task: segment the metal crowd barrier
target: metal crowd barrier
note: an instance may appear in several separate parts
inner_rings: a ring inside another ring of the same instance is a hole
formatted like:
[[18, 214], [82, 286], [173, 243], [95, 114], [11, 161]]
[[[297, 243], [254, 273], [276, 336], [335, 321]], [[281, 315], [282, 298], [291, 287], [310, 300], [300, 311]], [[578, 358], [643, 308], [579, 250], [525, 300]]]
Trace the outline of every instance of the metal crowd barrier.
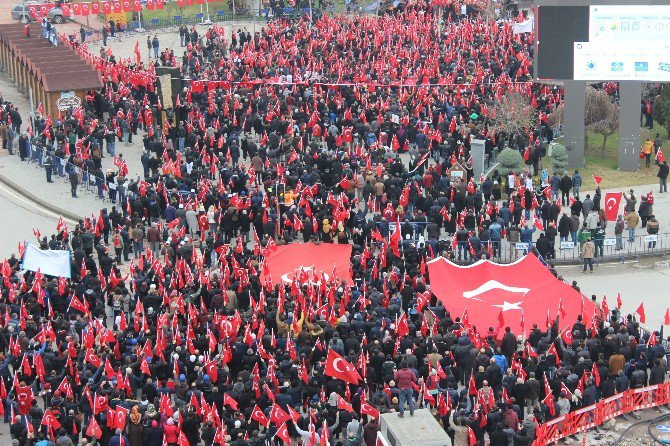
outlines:
[[[629, 238], [629, 232], [625, 231], [618, 243], [617, 238], [609, 236], [601, 241], [596, 241], [596, 255], [593, 260], [595, 266], [604, 261], [618, 261], [670, 253], [670, 233], [646, 234], [646, 229], [639, 227], [633, 237]], [[124, 203], [126, 195], [135, 196], [123, 185], [119, 186], [114, 182], [107, 182], [105, 178], [96, 177], [86, 169], [77, 166], [60, 157], [53, 156], [53, 175], [68, 180], [69, 171], [73, 170], [79, 175], [81, 188], [87, 193], [94, 194], [103, 201]], [[535, 242], [531, 243], [511, 242], [503, 238], [499, 241], [491, 241], [481, 242], [486, 251], [491, 251], [490, 260], [499, 263], [510, 263], [517, 260], [535, 247]], [[552, 255], [547, 256], [542, 260], [556, 264], [569, 263], [581, 263], [581, 243], [556, 239]], [[413, 231], [410, 241], [431, 244], [435, 253], [438, 253], [438, 241], [426, 239], [428, 222], [420, 222], [410, 221]], [[455, 263], [467, 264], [476, 261], [471, 254], [467, 243], [459, 243], [454, 250]], [[32, 143], [28, 147], [28, 160], [42, 167], [44, 165], [45, 149]], [[439, 242], [451, 244], [451, 238], [443, 230]], [[389, 222], [389, 235], [395, 231], [396, 222]], [[190, 191], [177, 191], [183, 195], [188, 195]], [[378, 228], [381, 223], [377, 222]]]
[[[86, 169], [69, 162], [64, 158], [52, 155], [52, 176], [69, 182], [69, 173], [74, 172], [79, 176], [78, 193], [82, 191], [89, 194], [93, 194], [104, 201], [124, 203], [127, 194], [131, 194], [124, 185], [119, 185], [114, 182], [109, 182], [104, 179], [94, 175]], [[28, 161], [38, 165], [45, 170], [44, 162], [46, 155], [46, 151], [44, 147], [32, 142], [28, 144]], [[46, 173], [44, 177], [46, 182]]]

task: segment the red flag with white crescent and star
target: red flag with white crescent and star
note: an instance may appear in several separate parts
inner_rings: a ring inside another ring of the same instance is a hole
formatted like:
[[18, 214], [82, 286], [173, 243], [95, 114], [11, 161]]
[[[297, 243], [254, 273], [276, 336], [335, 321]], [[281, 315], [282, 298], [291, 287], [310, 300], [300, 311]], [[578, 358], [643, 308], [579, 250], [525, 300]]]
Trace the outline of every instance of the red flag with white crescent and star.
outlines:
[[622, 192], [607, 192], [605, 195], [604, 204], [605, 216], [608, 221], [616, 221], [619, 214], [619, 210], [622, 197]]
[[340, 379], [346, 382], [356, 384], [362, 379], [353, 365], [347, 361], [340, 355], [330, 348], [326, 360], [325, 375]]

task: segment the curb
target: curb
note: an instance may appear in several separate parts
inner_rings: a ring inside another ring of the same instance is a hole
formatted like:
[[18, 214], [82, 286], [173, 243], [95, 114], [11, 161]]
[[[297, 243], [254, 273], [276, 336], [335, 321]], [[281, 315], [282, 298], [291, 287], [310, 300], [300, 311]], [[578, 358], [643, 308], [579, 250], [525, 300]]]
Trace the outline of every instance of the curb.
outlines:
[[82, 217], [73, 213], [53, 205], [39, 198], [18, 185], [3, 175], [0, 174], [0, 182], [19, 194], [40, 206], [71, 221], [76, 222], [82, 219]]

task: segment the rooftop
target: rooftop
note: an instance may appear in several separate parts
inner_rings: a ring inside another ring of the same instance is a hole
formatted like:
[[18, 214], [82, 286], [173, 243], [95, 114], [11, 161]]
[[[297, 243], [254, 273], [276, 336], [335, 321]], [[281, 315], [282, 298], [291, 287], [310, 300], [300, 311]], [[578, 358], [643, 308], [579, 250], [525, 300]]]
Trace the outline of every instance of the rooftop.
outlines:
[[46, 92], [55, 92], [77, 90], [100, 89], [103, 85], [99, 73], [73, 50], [68, 47], [62, 46], [55, 47], [47, 40], [41, 37], [41, 25], [34, 23], [30, 25], [31, 38], [27, 39], [23, 34], [24, 25], [20, 23], [0, 25], [0, 42], [7, 45], [21, 62], [40, 79]]

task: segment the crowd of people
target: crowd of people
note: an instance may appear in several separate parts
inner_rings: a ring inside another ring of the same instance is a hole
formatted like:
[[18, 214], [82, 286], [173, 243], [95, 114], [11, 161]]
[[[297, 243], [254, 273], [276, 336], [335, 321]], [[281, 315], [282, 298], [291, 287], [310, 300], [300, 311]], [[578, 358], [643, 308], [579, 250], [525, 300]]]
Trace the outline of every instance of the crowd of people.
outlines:
[[[59, 220], [55, 232], [38, 240], [41, 248], [70, 250], [73, 276], [69, 279], [21, 270], [21, 252], [3, 262], [0, 304], [0, 396], [14, 445], [97, 444], [113, 446], [303, 444], [375, 446], [380, 414], [429, 407], [455, 444], [531, 445], [537, 424], [621, 391], [665, 380], [666, 341], [642, 331], [635, 319], [599, 303], [597, 313], [571, 321], [555, 320], [524, 333], [516, 327], [473, 327], [465, 315], [453, 315], [431, 293], [425, 262], [440, 255], [459, 261], [500, 257], [503, 240], [528, 243], [528, 251], [549, 261], [555, 255], [555, 239], [579, 241], [604, 233], [599, 191], [580, 200], [580, 173], [561, 177], [542, 168], [542, 155], [553, 134], [546, 118], [561, 102], [561, 89], [531, 84], [532, 35], [513, 35], [510, 23], [484, 19], [474, 11], [462, 16], [459, 1], [444, 8], [442, 34], [434, 26], [436, 11], [426, 2], [412, 2], [400, 13], [383, 17], [331, 18], [274, 21], [253, 37], [240, 32], [231, 40], [220, 28], [180, 30], [186, 50], [180, 60], [167, 48], [157, 57], [162, 65], [179, 67], [185, 87], [163, 114], [154, 64], [117, 60], [109, 50], [94, 56], [78, 48], [105, 75], [105, 89], [88, 94], [83, 106], [56, 117], [38, 116], [34, 127], [22, 130], [17, 108], [3, 102], [0, 131], [4, 147], [13, 148], [15, 132], [22, 160], [33, 145], [58, 160], [71, 181], [74, 197], [83, 171], [99, 179], [99, 189], [109, 194], [111, 206], [71, 227]], [[289, 284], [260, 279], [265, 260], [279, 244], [308, 242], [352, 244], [351, 285], [327, 271], [299, 275]], [[489, 119], [493, 101], [512, 91], [527, 96], [541, 117], [536, 128], [523, 135], [499, 132]], [[526, 155], [527, 171], [473, 179], [469, 149], [473, 138], [484, 139], [488, 155], [508, 144]], [[134, 137], [143, 139], [142, 172], [130, 172], [117, 144], [129, 145]], [[348, 376], [332, 373], [332, 355], [342, 356]], [[458, 163], [466, 169], [463, 179], [451, 179], [448, 169]], [[114, 156], [116, 169], [102, 173], [101, 157]], [[543, 232], [533, 246], [533, 232]]]

